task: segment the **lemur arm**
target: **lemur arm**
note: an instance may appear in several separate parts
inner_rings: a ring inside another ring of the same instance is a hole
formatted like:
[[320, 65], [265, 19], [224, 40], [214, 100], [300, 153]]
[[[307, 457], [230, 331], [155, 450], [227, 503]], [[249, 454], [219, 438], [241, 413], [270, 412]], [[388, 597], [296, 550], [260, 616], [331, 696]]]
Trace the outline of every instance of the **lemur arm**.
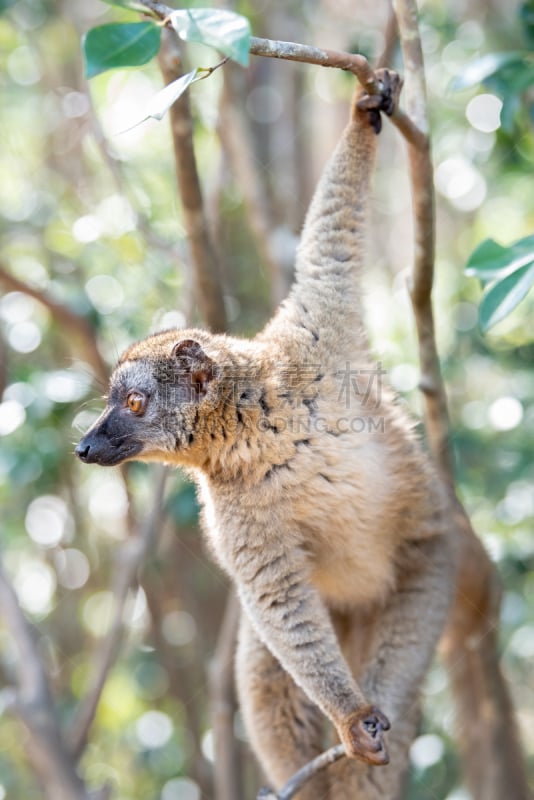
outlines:
[[352, 110], [351, 120], [323, 172], [307, 215], [296, 260], [296, 278], [290, 297], [311, 319], [317, 330], [330, 330], [334, 316], [341, 323], [350, 321], [359, 323], [361, 319], [360, 296], [360, 273], [363, 263], [365, 220], [377, 143], [377, 134], [381, 127], [380, 110], [391, 115], [397, 103], [401, 85], [399, 76], [387, 70], [376, 72], [382, 87], [382, 93], [376, 97], [357, 92]]
[[273, 535], [249, 520], [244, 533], [233, 537], [233, 552], [231, 569], [243, 607], [259, 637], [294, 680], [334, 723], [348, 754], [375, 765], [385, 764], [389, 760], [381, 732], [389, 728], [389, 722], [377, 708], [369, 704], [351, 674], [342, 654], [327, 610], [309, 579], [307, 557], [290, 532], [281, 528]]

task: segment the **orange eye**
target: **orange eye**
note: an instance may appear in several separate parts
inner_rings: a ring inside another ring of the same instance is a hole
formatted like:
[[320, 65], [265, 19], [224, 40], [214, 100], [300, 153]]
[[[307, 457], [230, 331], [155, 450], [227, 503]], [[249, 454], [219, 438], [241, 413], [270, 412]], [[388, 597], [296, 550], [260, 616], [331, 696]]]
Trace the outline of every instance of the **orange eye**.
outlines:
[[127, 398], [127, 405], [130, 411], [135, 414], [139, 414], [143, 412], [145, 408], [146, 402], [145, 396], [137, 392], [131, 392]]

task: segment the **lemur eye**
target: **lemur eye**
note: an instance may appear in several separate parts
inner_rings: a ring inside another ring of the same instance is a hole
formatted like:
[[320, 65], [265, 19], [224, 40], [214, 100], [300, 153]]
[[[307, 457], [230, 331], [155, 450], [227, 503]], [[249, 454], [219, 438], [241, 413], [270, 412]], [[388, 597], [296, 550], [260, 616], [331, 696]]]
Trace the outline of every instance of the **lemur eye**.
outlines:
[[146, 405], [146, 398], [143, 394], [136, 392], [130, 392], [127, 398], [127, 404], [128, 408], [132, 413], [136, 414], [140, 414], [144, 412]]

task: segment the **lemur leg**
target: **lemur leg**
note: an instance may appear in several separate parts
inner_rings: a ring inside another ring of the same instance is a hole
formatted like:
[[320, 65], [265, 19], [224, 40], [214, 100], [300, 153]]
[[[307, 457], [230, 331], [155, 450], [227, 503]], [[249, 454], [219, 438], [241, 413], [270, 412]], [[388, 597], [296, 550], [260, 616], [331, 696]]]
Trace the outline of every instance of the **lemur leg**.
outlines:
[[474, 800], [498, 800], [505, 797], [515, 800], [532, 800], [510, 694], [499, 663], [498, 628], [501, 595], [502, 591], [497, 571], [464, 515], [458, 510], [453, 521], [455, 527], [458, 570], [455, 599], [445, 634], [440, 644], [441, 653], [448, 672], [456, 707], [456, 727], [465, 783]]
[[[397, 588], [383, 612], [377, 615], [370, 637], [365, 660], [359, 682], [371, 702], [379, 704], [391, 721], [391, 728], [386, 737], [391, 761], [384, 769], [375, 769], [353, 760], [343, 760], [329, 768], [330, 789], [329, 800], [401, 800], [409, 759], [409, 749], [417, 730], [419, 715], [419, 692], [447, 617], [452, 591], [452, 559], [449, 544], [444, 535], [430, 539], [407, 542], [402, 549], [397, 567]], [[356, 642], [361, 639], [357, 615], [354, 616], [354, 626]], [[347, 658], [351, 663], [349, 638]]]
[[[266, 775], [270, 786], [280, 788], [298, 769], [325, 749], [324, 732], [325, 718], [316, 705], [312, 703], [270, 652], [260, 641], [243, 612], [241, 623], [236, 665], [238, 690], [241, 709], [249, 737]], [[312, 779], [297, 796], [297, 800], [328, 800], [328, 777], [322, 773]]]

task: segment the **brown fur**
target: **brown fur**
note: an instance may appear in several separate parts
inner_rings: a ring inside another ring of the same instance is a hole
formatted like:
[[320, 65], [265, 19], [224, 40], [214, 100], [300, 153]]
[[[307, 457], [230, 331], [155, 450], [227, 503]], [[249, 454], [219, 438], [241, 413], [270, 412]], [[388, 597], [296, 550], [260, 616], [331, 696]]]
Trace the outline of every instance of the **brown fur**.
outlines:
[[[236, 583], [244, 611], [237, 662], [237, 679], [244, 718], [255, 751], [270, 780], [277, 786], [326, 746], [329, 735], [323, 720], [329, 718], [351, 757], [315, 778], [300, 794], [301, 800], [396, 800], [400, 793], [419, 714], [418, 692], [446, 619], [453, 583], [443, 491], [407, 417], [388, 388], [364, 376], [376, 371], [361, 324], [360, 274], [364, 245], [365, 211], [376, 146], [377, 105], [368, 97], [361, 112], [355, 104], [351, 121], [322, 177], [309, 211], [297, 259], [295, 285], [269, 325], [251, 341], [195, 330], [162, 332], [132, 346], [123, 355], [113, 375], [108, 407], [77, 448], [83, 460], [112, 465], [128, 458], [163, 461], [187, 467], [199, 486], [204, 526], [213, 555]], [[146, 411], [138, 418], [126, 408], [127, 393], [134, 390], [147, 396]], [[360, 379], [359, 395], [349, 383]], [[348, 393], [341, 385], [349, 373]]]

